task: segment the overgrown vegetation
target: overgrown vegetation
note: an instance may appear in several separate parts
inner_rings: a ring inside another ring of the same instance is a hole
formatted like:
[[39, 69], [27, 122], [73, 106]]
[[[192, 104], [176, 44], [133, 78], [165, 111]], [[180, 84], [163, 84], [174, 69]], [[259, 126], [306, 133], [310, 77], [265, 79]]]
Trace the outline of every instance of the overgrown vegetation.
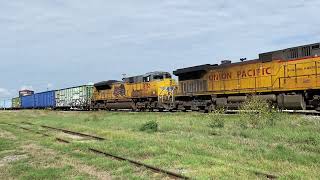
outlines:
[[[265, 125], [264, 128], [240, 128], [239, 123], [242, 119], [242, 114], [228, 115], [217, 112], [210, 114], [196, 113], [192, 112], [186, 113], [146, 113], [108, 112], [69, 112], [47, 111], [31, 111], [0, 112], [0, 163], [5, 162], [0, 167], [0, 179], [40, 179], [50, 177], [54, 179], [100, 179], [109, 175], [115, 179], [168, 179], [165, 175], [156, 174], [143, 168], [138, 168], [126, 162], [122, 162], [93, 154], [87, 151], [88, 148], [95, 148], [115, 155], [122, 156], [179, 173], [183, 174], [194, 179], [263, 179], [266, 177], [255, 174], [259, 172], [277, 175], [281, 179], [318, 179], [320, 175], [320, 117], [290, 115], [279, 113], [273, 115], [282, 119], [275, 120], [275, 125]], [[43, 129], [38, 125], [46, 125], [104, 137], [106, 141], [96, 141], [84, 138], [79, 138], [54, 131]], [[51, 136], [58, 137], [71, 141], [70, 145], [56, 142], [53, 137], [49, 138], [3, 124], [10, 123], [45, 132]], [[156, 122], [158, 133], [145, 133], [139, 130], [151, 121]], [[6, 163], [3, 159], [26, 154], [28, 158]], [[31, 122], [37, 126], [19, 124], [24, 121]], [[249, 127], [252, 125], [247, 121]]]
[[260, 98], [256, 96], [252, 96], [252, 97], [241, 105], [239, 114], [240, 118], [240, 126], [243, 128], [263, 128], [267, 126], [275, 126], [277, 122], [281, 119], [282, 113], [278, 112], [277, 110], [273, 109], [267, 101]]
[[208, 115], [210, 120], [209, 125], [210, 128], [224, 128], [225, 122], [225, 118], [224, 111], [223, 109], [219, 109], [214, 111]]
[[141, 131], [145, 131], [150, 133], [153, 132], [157, 132], [158, 130], [158, 123], [155, 121], [151, 121], [147, 122], [141, 126], [139, 130]]

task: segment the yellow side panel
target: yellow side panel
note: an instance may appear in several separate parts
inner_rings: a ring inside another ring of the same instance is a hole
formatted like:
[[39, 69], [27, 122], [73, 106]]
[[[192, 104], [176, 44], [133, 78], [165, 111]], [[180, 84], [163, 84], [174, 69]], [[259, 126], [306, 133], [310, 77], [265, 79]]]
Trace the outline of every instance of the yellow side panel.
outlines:
[[282, 88], [285, 89], [312, 89], [318, 87], [318, 80], [317, 75], [319, 68], [319, 64], [318, 59], [308, 59], [304, 60], [294, 61], [289, 61], [285, 66], [284, 68], [286, 73], [282, 82]]
[[120, 83], [114, 84], [110, 90], [103, 90], [99, 91], [96, 89], [94, 89], [94, 100], [126, 100], [134, 98], [142, 98], [151, 97], [166, 96], [170, 94], [170, 87], [176, 86], [176, 82], [172, 79], [166, 79], [162, 80], [159, 80], [150, 82], [134, 83]]
[[246, 63], [242, 63], [210, 70], [202, 79], [207, 80], [208, 93], [215, 94], [242, 93], [255, 93], [273, 91], [305, 90], [306, 89], [320, 89], [320, 58], [315, 58], [303, 59], [288, 61], [275, 61], [264, 63], [258, 62]]
[[240, 65], [236, 66], [236, 65], [225, 68], [224, 69], [212, 70], [205, 77], [209, 79], [208, 86], [208, 91], [213, 91], [218, 92], [220, 91], [231, 92], [254, 91], [259, 88], [263, 88], [266, 89], [272, 87], [272, 81], [271, 77], [274, 67], [273, 63], [254, 63], [250, 64]]

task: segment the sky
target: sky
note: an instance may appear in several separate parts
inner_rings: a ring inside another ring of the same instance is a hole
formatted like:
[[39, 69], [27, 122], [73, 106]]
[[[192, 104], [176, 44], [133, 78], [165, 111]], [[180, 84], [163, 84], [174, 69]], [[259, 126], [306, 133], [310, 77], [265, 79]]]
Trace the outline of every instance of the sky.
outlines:
[[123, 73], [127, 76], [143, 74], [150, 71], [167, 71], [171, 73], [174, 69], [203, 64], [215, 64], [225, 59], [229, 59], [235, 62], [244, 57], [251, 59], [257, 58], [259, 53], [318, 42], [320, 37], [319, 0], [249, 0], [240, 2], [236, 0], [122, 0], [95, 0], [89, 1], [69, 0], [0, 0], [0, 99], [10, 98], [18, 95], [17, 91], [26, 88], [33, 89], [37, 92], [97, 82], [104, 80], [121, 79]]

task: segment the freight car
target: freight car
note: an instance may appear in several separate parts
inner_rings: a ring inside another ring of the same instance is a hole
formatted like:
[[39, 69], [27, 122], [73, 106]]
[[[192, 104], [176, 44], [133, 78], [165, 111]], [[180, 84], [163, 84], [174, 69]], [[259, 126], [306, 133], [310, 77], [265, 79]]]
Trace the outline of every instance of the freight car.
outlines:
[[56, 90], [55, 95], [56, 105], [56, 109], [69, 110], [73, 109], [80, 110], [89, 110], [91, 105], [91, 101], [93, 90], [93, 86], [91, 85], [81, 85], [83, 86], [72, 87], [64, 89]]
[[140, 111], [157, 109], [161, 111], [168, 108], [168, 104], [173, 103], [173, 88], [176, 84], [175, 80], [172, 78], [170, 73], [166, 72], [153, 72], [142, 75], [125, 78], [121, 81], [110, 80], [94, 84], [94, 89], [92, 103], [92, 109], [105, 109], [109, 110], [114, 109], [125, 109], [142, 110]]
[[34, 97], [34, 108], [37, 109], [54, 109], [56, 105], [55, 95], [55, 91], [47, 91], [45, 92], [37, 93], [33, 95]]
[[216, 108], [227, 108], [231, 109], [239, 107], [240, 104], [252, 96], [258, 96], [268, 101], [274, 105], [282, 109], [315, 109], [320, 110], [320, 43], [307, 45], [270, 52], [260, 54], [258, 59], [234, 63], [228, 60], [224, 60], [220, 65], [216, 64], [209, 64], [175, 70], [173, 74], [179, 77], [179, 88], [176, 93], [175, 100], [175, 108], [182, 110], [197, 110], [210, 111]]
[[15, 97], [14, 99], [13, 97], [11, 101], [12, 109], [16, 110], [21, 108], [21, 101], [20, 97]]
[[55, 91], [47, 91], [45, 92], [37, 93], [21, 97], [21, 108], [24, 109], [54, 109], [56, 104], [55, 101]]
[[28, 95], [26, 96], [21, 96], [21, 109], [33, 109], [35, 108], [34, 99], [34, 95]]

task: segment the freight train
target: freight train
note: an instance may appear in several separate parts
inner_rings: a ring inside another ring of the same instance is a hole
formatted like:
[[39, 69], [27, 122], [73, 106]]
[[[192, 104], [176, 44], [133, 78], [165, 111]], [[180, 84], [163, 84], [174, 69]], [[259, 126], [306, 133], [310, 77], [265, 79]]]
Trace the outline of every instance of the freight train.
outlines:
[[[244, 102], [251, 97], [256, 96], [265, 100], [271, 104], [281, 109], [311, 109], [320, 110], [320, 43], [306, 45], [295, 47], [264, 53], [259, 54], [259, 58], [252, 60], [243, 60], [233, 63], [229, 60], [224, 60], [219, 64], [208, 64], [174, 70], [173, 74], [178, 77], [178, 81], [172, 78], [171, 74], [167, 72], [154, 72], [132, 77], [123, 78], [122, 81], [110, 80], [97, 83], [82, 92], [87, 91], [85, 98], [80, 101], [77, 94], [80, 93], [70, 94], [66, 93], [63, 97], [70, 96], [66, 106], [59, 106], [60, 99], [56, 95], [53, 103], [45, 106], [38, 105], [36, 98], [37, 94], [27, 96], [35, 96], [26, 98], [23, 95], [18, 102], [17, 98], [13, 98], [13, 106], [23, 108], [40, 108], [49, 107], [54, 109], [59, 108], [73, 108], [97, 110], [98, 109], [112, 110], [123, 109], [130, 109], [139, 111], [166, 110], [180, 110], [184, 111], [191, 110], [209, 112], [217, 108], [236, 109]], [[32, 106], [26, 105], [24, 101], [29, 98], [33, 102]], [[54, 91], [55, 94], [60, 91]]]
[[28, 91], [32, 93], [24, 94], [19, 93], [20, 96], [12, 99], [12, 109], [46, 109], [69, 110], [73, 110], [71, 109], [80, 110], [90, 110], [91, 106], [91, 101], [93, 89], [93, 85], [85, 85], [81, 86], [73, 87], [57, 90], [55, 90], [38, 93], [33, 93], [33, 91]]

